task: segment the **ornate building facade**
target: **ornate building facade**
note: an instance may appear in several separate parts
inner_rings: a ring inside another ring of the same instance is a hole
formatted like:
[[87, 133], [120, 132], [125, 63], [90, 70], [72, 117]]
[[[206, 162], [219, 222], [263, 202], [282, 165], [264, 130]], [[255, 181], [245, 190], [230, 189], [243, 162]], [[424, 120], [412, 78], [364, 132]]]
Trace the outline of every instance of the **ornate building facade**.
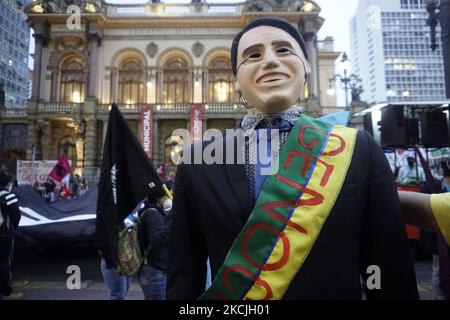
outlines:
[[[2, 142], [6, 135], [27, 133], [17, 147], [22, 149], [21, 157], [31, 158], [34, 149], [36, 159], [56, 159], [64, 151], [72, 161], [77, 172], [93, 180], [97, 178], [101, 161], [103, 142], [105, 138], [109, 106], [115, 101], [138, 138], [145, 131], [151, 131], [151, 149], [148, 153], [156, 165], [165, 164], [169, 170], [174, 170], [171, 154], [179, 139], [171, 135], [174, 130], [181, 128], [192, 129], [193, 116], [203, 131], [210, 128], [224, 129], [233, 128], [246, 112], [234, 93], [229, 50], [233, 37], [253, 18], [269, 15], [283, 17], [293, 23], [303, 35], [307, 44], [312, 70], [308, 85], [309, 97], [302, 102], [306, 113], [316, 115], [323, 113], [321, 107], [333, 107], [337, 102], [322, 93], [328, 88], [328, 82], [319, 79], [334, 74], [334, 61], [338, 56], [328, 38], [328, 44], [319, 46], [317, 33], [323, 23], [318, 5], [311, 1], [295, 0], [252, 0], [237, 4], [210, 4], [206, 2], [193, 1], [189, 4], [177, 4], [151, 3], [135, 5], [117, 5], [98, 0], [35, 1], [27, 7], [28, 23], [34, 30], [35, 47], [32, 94], [27, 110], [1, 109]], [[143, 110], [150, 110], [150, 130], [142, 124]], [[3, 158], [7, 160], [6, 148], [2, 145]]]

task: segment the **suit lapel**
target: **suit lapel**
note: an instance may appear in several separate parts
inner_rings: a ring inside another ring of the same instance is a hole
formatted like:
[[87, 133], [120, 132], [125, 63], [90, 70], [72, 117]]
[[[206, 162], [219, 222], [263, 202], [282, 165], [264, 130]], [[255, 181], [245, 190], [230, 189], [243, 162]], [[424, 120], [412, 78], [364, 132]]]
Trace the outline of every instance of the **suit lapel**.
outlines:
[[[241, 210], [241, 215], [246, 222], [252, 209], [252, 203], [250, 194], [248, 188], [248, 183], [244, 164], [238, 164], [237, 159], [241, 152], [237, 150], [237, 142], [236, 137], [233, 144], [234, 152], [234, 164], [225, 164], [224, 166], [228, 179], [229, 184]], [[224, 148], [224, 153], [225, 155], [226, 148]], [[224, 139], [225, 145], [226, 143], [226, 139]]]
[[224, 166], [228, 177], [228, 181], [232, 190], [234, 197], [236, 198], [241, 210], [241, 215], [245, 220], [247, 220], [252, 208], [251, 197], [249, 193], [248, 187], [248, 183], [245, 171], [245, 166], [242, 164], [226, 164]]

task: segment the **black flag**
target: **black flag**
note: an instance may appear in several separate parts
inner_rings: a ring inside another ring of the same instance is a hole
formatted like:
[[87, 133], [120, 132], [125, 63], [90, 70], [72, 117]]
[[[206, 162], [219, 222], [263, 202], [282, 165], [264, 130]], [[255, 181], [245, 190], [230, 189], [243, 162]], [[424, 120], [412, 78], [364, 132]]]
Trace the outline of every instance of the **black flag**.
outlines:
[[162, 183], [151, 161], [146, 154], [137, 138], [127, 124], [117, 106], [113, 103], [109, 115], [107, 131], [104, 145], [101, 171], [99, 180], [96, 219], [96, 242], [98, 248], [116, 248], [118, 240], [118, 228], [139, 202], [149, 194], [149, 184], [153, 183], [162, 188]]

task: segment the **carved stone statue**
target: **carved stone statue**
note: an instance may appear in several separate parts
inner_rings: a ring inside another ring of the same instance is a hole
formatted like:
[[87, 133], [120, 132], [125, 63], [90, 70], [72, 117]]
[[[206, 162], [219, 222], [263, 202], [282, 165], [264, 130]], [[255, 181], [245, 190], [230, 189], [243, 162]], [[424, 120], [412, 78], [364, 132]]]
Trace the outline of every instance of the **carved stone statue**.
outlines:
[[351, 93], [353, 102], [354, 101], [361, 101], [361, 96], [360, 98], [361, 92], [362, 94], [364, 90], [363, 90], [362, 86], [358, 86], [360, 87], [356, 87], [352, 88]]
[[44, 0], [44, 12], [47, 13], [66, 13], [68, 7], [72, 5], [75, 5], [81, 7], [83, 1], [81, 0]]
[[251, 4], [247, 7], [247, 11], [252, 12], [271, 12], [273, 11], [272, 7], [268, 2], [264, 1], [255, 1], [255, 2]]

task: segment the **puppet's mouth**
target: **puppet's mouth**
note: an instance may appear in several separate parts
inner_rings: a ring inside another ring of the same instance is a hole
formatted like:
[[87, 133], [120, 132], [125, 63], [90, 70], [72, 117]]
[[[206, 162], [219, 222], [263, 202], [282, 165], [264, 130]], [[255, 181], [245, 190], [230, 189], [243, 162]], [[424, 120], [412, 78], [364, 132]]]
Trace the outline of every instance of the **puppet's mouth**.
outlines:
[[257, 83], [264, 84], [270, 84], [280, 82], [280, 81], [289, 79], [289, 76], [283, 73], [270, 73], [264, 75], [257, 80]]

